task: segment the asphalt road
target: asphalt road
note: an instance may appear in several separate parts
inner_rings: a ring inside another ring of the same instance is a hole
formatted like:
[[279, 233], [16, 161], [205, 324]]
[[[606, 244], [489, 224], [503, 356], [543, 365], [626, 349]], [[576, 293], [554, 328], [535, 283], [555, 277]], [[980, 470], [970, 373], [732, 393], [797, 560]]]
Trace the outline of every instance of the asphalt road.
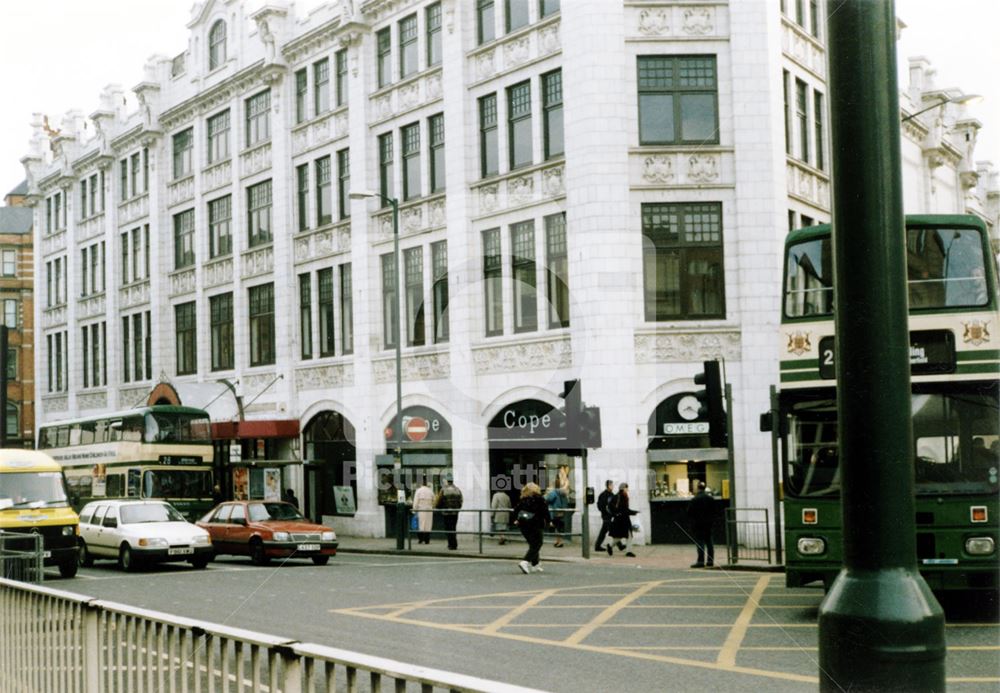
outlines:
[[[302, 560], [256, 568], [243, 559], [219, 559], [202, 572], [185, 565], [163, 565], [133, 574], [120, 573], [109, 561], [81, 571], [75, 580], [47, 580], [48, 586], [141, 607], [511, 683], [555, 691], [742, 691], [760, 686], [769, 691], [816, 690], [818, 662], [816, 616], [822, 593], [820, 589], [785, 589], [782, 574], [711, 571], [640, 569], [623, 565], [598, 567], [581, 563], [546, 563], [543, 574], [523, 575], [513, 561], [341, 553], [323, 568]], [[1000, 689], [1000, 628], [995, 611], [959, 600], [949, 608], [947, 676], [950, 691]]]

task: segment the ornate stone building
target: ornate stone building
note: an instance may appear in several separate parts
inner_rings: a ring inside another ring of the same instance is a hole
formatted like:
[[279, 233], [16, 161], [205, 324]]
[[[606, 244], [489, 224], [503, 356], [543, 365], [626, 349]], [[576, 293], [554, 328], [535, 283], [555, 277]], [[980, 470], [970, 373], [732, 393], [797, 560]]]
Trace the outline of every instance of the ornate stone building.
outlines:
[[[645, 540], [670, 540], [668, 502], [703, 478], [747, 508], [771, 505], [770, 438], [756, 429], [777, 374], [776, 343], [782, 238], [789, 227], [827, 220], [830, 191], [822, 2], [653, 2], [592, 0], [366, 1], [328, 3], [301, 17], [288, 2], [273, 2], [256, 11], [240, 0], [206, 0], [192, 11], [188, 49], [174, 58], [152, 57], [134, 93], [139, 108], [126, 113], [120, 87], [106, 89], [85, 133], [82, 114], [70, 112], [57, 128], [36, 115], [33, 148], [25, 160], [35, 212], [38, 274], [50, 289], [38, 306], [41, 422], [128, 407], [171, 392], [187, 404], [209, 406], [220, 440], [241, 442], [241, 456], [284, 462], [284, 484], [296, 487], [308, 510], [350, 533], [382, 534], [390, 512], [379, 506], [413, 479], [391, 477], [391, 441], [400, 437], [404, 472], [454, 475], [470, 507], [487, 508], [493, 490], [508, 490], [528, 478], [569, 485], [575, 501], [583, 495], [582, 470], [555, 445], [564, 380], [581, 379], [585, 401], [602, 409], [603, 448], [590, 454], [590, 483], [630, 481]], [[722, 358], [733, 394], [734, 490], [687, 398], [704, 359]], [[393, 264], [393, 212], [380, 198], [350, 199], [365, 189], [399, 201], [400, 258]], [[395, 338], [401, 339], [402, 421], [396, 421]], [[392, 295], [402, 290], [398, 338]]]

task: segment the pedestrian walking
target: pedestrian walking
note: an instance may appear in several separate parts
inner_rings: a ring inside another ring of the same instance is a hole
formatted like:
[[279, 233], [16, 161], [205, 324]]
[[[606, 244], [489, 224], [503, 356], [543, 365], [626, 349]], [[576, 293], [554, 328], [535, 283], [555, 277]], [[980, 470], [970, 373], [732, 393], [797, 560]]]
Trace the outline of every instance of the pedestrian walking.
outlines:
[[542, 496], [540, 487], [534, 483], [527, 483], [521, 491], [520, 499], [514, 510], [515, 522], [528, 544], [528, 548], [523, 560], [519, 562], [519, 567], [523, 573], [542, 572], [540, 564], [540, 551], [543, 541], [543, 529], [551, 523], [548, 505]]
[[286, 502], [293, 505], [299, 510], [299, 501], [291, 488], [286, 488], [283, 499]]
[[441, 513], [447, 536], [448, 550], [457, 550], [457, 533], [458, 511], [462, 506], [463, 502], [462, 492], [453, 484], [453, 475], [449, 472], [444, 475], [444, 484], [435, 501], [435, 507], [445, 511]]
[[433, 521], [434, 495], [432, 490], [423, 479], [420, 486], [415, 490], [412, 501], [412, 508], [417, 517], [418, 526], [417, 530], [418, 544], [429, 544]]
[[555, 536], [555, 541], [552, 547], [559, 548], [564, 546], [561, 535], [564, 530], [564, 512], [568, 505], [568, 499], [567, 495], [561, 487], [549, 487], [545, 495], [544, 499], [548, 507], [549, 513]]
[[629, 499], [628, 484], [623, 482], [619, 486], [619, 490], [608, 504], [611, 514], [609, 533], [611, 542], [605, 547], [609, 556], [613, 555], [612, 544], [615, 544], [620, 551], [624, 551], [627, 557], [636, 557], [631, 550], [632, 524], [631, 517], [639, 513], [629, 507]]
[[609, 530], [612, 516], [608, 506], [611, 500], [614, 496], [614, 484], [612, 480], [606, 480], [605, 489], [599, 496], [597, 500], [597, 508], [601, 515], [602, 522], [598, 536], [594, 546], [597, 552], [606, 550], [603, 544]]
[[698, 492], [689, 504], [687, 512], [697, 550], [697, 556], [696, 563], [692, 564], [692, 568], [712, 567], [714, 563], [714, 548], [712, 536], [712, 527], [716, 513], [716, 504], [714, 498], [708, 493], [705, 482], [701, 481], [698, 485]]
[[502, 545], [506, 543], [505, 534], [508, 530], [510, 519], [510, 512], [512, 507], [509, 495], [504, 490], [497, 490], [493, 495], [491, 501], [491, 509], [494, 511], [492, 517], [493, 527], [493, 531], [500, 535], [498, 543]]

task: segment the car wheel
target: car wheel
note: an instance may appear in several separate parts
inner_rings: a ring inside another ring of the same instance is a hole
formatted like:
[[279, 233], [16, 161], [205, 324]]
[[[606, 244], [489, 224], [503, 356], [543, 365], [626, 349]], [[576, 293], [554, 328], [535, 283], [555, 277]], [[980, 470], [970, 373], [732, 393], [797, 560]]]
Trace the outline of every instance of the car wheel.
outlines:
[[132, 572], [136, 570], [136, 560], [130, 548], [127, 544], [123, 544], [120, 550], [118, 562], [119, 568], [127, 572]]
[[91, 555], [85, 542], [81, 538], [79, 549], [79, 564], [84, 567], [91, 567], [95, 561], [92, 555]]
[[251, 561], [254, 565], [263, 566], [268, 564], [269, 560], [267, 556], [262, 542], [258, 539], [255, 539], [250, 542], [249, 549]]
[[312, 561], [315, 565], [319, 566], [323, 566], [329, 563], [329, 555], [321, 555], [319, 556], [313, 556]]
[[210, 557], [205, 556], [196, 558], [191, 561], [192, 566], [196, 569], [205, 569], [210, 561]]
[[72, 559], [60, 563], [58, 567], [62, 578], [72, 578], [77, 574], [78, 568], [78, 558], [75, 554]]

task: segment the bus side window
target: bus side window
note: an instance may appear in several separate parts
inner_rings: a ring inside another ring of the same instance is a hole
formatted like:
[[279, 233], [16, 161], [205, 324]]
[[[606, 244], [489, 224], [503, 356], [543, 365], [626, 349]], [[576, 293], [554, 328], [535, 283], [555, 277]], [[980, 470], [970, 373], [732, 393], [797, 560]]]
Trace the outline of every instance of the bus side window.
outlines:
[[106, 477], [106, 496], [110, 498], [118, 498], [124, 496], [124, 474], [108, 474]]
[[95, 424], [92, 422], [85, 422], [79, 425], [79, 444], [93, 444], [95, 441]]
[[136, 469], [128, 469], [127, 492], [127, 497], [138, 497], [140, 494], [140, 470]]

